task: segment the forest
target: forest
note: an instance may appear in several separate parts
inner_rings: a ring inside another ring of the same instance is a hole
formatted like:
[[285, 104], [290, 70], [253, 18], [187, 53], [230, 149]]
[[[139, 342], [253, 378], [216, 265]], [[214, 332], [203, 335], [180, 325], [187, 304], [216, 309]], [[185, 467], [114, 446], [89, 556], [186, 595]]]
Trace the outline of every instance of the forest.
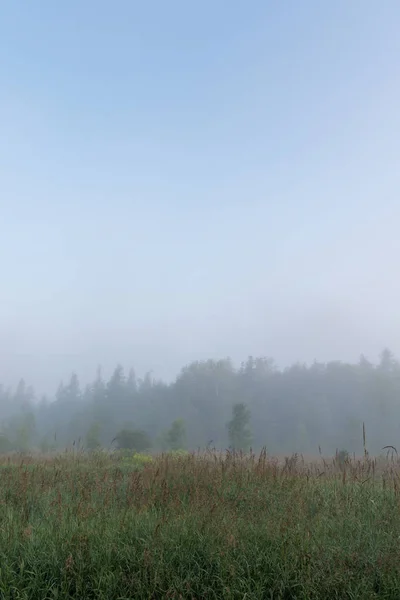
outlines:
[[363, 425], [366, 431], [368, 452], [378, 455], [386, 444], [396, 446], [400, 433], [400, 365], [390, 350], [384, 349], [376, 365], [363, 356], [354, 364], [337, 361], [326, 363], [296, 364], [280, 370], [271, 358], [250, 357], [236, 368], [230, 359], [200, 361], [184, 366], [173, 382], [168, 383], [158, 380], [148, 373], [142, 378], [137, 377], [134, 370], [125, 371], [121, 365], [117, 366], [109, 380], [104, 381], [100, 367], [93, 382], [83, 387], [74, 373], [68, 381], [60, 384], [53, 397], [37, 397], [34, 390], [23, 379], [14, 390], [0, 387], [0, 415], [1, 421], [0, 452], [37, 450], [43, 452], [58, 451], [69, 447], [91, 450], [98, 448], [128, 447], [139, 450], [196, 449], [212, 448], [223, 449], [231, 447], [236, 435], [237, 445], [258, 450], [265, 447], [270, 454], [301, 453], [314, 456], [319, 452], [328, 455], [340, 449], [358, 455], [363, 452]]

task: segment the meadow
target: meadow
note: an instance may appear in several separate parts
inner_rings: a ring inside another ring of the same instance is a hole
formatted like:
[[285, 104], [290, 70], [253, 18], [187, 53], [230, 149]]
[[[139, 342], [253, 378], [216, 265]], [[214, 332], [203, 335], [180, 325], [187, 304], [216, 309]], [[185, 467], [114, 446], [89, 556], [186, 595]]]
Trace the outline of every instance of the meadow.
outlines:
[[295, 599], [302, 600], [400, 598], [400, 462], [393, 454], [377, 459], [369, 457], [325, 460], [321, 457], [310, 462], [296, 455], [282, 460], [270, 457], [264, 451], [257, 455], [208, 452], [195, 454], [176, 453], [153, 457], [146, 456], [70, 453], [58, 456], [11, 456], [0, 458], [0, 599], [52, 600], [69, 598], [113, 600], [134, 599]]

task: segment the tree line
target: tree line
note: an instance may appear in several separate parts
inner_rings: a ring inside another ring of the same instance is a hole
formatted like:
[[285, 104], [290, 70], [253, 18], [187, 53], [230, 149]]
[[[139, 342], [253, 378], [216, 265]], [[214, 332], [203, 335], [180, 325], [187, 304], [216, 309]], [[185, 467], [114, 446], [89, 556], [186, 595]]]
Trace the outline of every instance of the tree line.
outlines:
[[319, 451], [330, 454], [340, 449], [361, 454], [363, 450], [362, 424], [366, 427], [368, 451], [379, 453], [384, 445], [395, 445], [400, 437], [400, 364], [389, 350], [383, 350], [376, 365], [363, 356], [354, 364], [337, 361], [307, 365], [298, 363], [280, 370], [271, 358], [250, 357], [236, 368], [230, 359], [197, 361], [184, 367], [173, 382], [167, 384], [148, 373], [139, 379], [132, 368], [127, 374], [121, 365], [117, 366], [109, 380], [105, 381], [99, 368], [93, 382], [82, 388], [76, 375], [72, 374], [68, 382], [60, 385], [53, 398], [37, 398], [33, 389], [22, 380], [14, 391], [0, 385], [0, 415], [1, 421], [0, 452], [38, 449], [44, 452], [71, 447], [86, 449], [121, 447], [139, 450], [195, 449], [207, 447], [257, 449], [265, 446], [270, 453], [315, 453]]

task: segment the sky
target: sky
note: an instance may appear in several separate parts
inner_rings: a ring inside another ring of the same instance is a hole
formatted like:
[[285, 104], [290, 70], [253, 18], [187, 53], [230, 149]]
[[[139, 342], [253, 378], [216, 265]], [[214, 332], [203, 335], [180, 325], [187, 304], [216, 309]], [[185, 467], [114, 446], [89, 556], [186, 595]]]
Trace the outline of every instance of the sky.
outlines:
[[18, 0], [2, 3], [0, 19], [0, 381], [13, 386], [21, 376], [41, 391], [50, 391], [75, 370], [84, 382], [93, 378], [98, 364], [109, 374], [118, 362], [169, 380], [191, 360], [231, 356], [236, 363], [250, 355], [273, 356], [281, 367], [296, 361], [357, 360], [361, 352], [374, 361], [386, 345], [400, 355], [400, 197], [400, 3], [396, 0], [338, 0], [329, 3], [318, 0], [226, 0], [182, 1], [83, 0], [26, 2]]

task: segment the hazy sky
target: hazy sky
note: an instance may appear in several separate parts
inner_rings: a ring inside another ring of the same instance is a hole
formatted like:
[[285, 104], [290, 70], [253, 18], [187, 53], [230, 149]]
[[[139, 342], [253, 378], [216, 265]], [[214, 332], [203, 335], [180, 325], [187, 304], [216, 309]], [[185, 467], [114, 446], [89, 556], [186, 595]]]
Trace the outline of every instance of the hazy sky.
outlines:
[[400, 354], [400, 3], [396, 0], [314, 0], [180, 1], [84, 0], [23, 2], [16, 0], [2, 3], [0, 17], [0, 380], [11, 384], [22, 375], [40, 389], [49, 389], [75, 369], [86, 381], [100, 362], [108, 372], [118, 361], [168, 378], [191, 359], [230, 356], [236, 361], [249, 355], [273, 355], [281, 366], [296, 360], [356, 359], [362, 351], [374, 360], [385, 344]]

